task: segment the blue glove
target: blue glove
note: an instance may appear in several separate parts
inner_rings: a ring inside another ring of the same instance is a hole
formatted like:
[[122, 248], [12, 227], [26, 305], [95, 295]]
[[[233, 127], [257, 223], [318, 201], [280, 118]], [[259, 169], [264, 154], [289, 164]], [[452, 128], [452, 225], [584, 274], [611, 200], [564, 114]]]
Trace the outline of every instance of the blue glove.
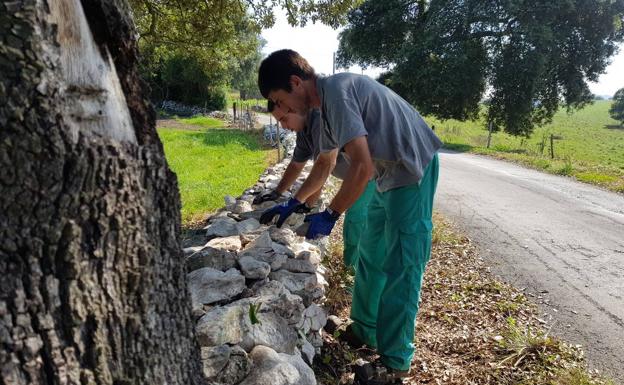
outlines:
[[309, 226], [306, 235], [306, 239], [314, 239], [321, 236], [328, 236], [331, 232], [336, 222], [340, 216], [340, 214], [336, 212], [331, 211], [330, 209], [326, 209], [326, 210], [322, 212], [309, 215], [305, 217], [304, 222], [309, 222]]
[[272, 221], [275, 216], [279, 214], [279, 218], [276, 223], [277, 227], [281, 227], [285, 221], [291, 214], [295, 212], [302, 203], [295, 199], [296, 198], [292, 198], [286, 202], [277, 205], [265, 211], [261, 216], [259, 220], [261, 224], [267, 224]]

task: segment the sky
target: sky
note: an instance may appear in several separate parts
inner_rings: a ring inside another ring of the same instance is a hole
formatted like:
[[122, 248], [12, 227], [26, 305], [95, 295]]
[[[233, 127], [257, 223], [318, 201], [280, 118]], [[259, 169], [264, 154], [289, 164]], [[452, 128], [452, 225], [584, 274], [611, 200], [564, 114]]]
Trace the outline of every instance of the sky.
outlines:
[[[262, 34], [267, 43], [263, 50], [266, 55], [278, 49], [289, 48], [298, 52], [309, 61], [317, 73], [332, 74], [332, 54], [338, 50], [338, 31], [319, 23], [309, 24], [303, 28], [294, 28], [287, 24], [285, 14], [276, 11], [276, 22], [273, 28], [264, 30]], [[616, 91], [624, 86], [624, 45], [622, 45], [619, 53], [612, 58], [612, 62], [608, 68], [606, 73], [602, 75], [597, 83], [589, 83], [590, 89], [595, 95], [607, 95], [612, 96]], [[359, 66], [350, 67], [349, 72], [362, 73], [374, 77], [380, 74], [383, 70], [376, 68], [362, 70]], [[344, 68], [336, 71], [343, 72]]]

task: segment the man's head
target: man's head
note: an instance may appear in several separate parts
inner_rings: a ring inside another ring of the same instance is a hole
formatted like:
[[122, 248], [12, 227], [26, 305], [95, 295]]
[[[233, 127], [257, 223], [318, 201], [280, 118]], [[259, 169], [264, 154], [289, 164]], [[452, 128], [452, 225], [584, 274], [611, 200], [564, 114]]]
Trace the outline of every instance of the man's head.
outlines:
[[294, 112], [286, 112], [270, 100], [268, 102], [268, 111], [274, 116], [276, 120], [280, 122], [281, 126], [292, 131], [297, 132], [303, 131], [305, 127], [306, 120], [305, 116], [299, 114]]
[[310, 107], [310, 100], [309, 91], [304, 83], [307, 81], [314, 81], [316, 76], [314, 70], [305, 59], [296, 52], [292, 50], [285, 49], [283, 50], [275, 51], [262, 61], [258, 74], [258, 85], [262, 95], [273, 102], [279, 107], [288, 113], [293, 111], [303, 115], [307, 114]]

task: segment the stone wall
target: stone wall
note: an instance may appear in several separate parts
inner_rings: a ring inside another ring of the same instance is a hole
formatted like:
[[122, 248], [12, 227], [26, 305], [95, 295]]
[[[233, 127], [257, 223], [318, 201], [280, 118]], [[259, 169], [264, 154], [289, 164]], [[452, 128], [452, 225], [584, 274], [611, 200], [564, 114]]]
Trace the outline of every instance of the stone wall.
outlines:
[[[289, 160], [288, 159], [265, 171], [254, 186], [244, 192], [239, 198], [225, 197], [226, 206], [210, 218], [204, 238], [196, 240], [199, 244], [185, 249], [188, 274], [188, 283], [193, 305], [193, 314], [196, 319], [196, 333], [200, 344], [204, 372], [207, 378], [215, 384], [274, 385], [296, 384], [300, 385], [317, 384], [311, 366], [314, 355], [318, 353], [322, 344], [321, 329], [326, 323], [327, 316], [321, 305], [324, 298], [324, 269], [321, 262], [325, 245], [317, 241], [310, 243], [293, 232], [303, 221], [303, 214], [293, 214], [282, 228], [262, 225], [257, 220], [263, 211], [277, 202], [266, 202], [255, 207], [252, 203], [255, 194], [275, 188]], [[307, 168], [293, 187], [294, 192], [300, 185], [309, 170]]]

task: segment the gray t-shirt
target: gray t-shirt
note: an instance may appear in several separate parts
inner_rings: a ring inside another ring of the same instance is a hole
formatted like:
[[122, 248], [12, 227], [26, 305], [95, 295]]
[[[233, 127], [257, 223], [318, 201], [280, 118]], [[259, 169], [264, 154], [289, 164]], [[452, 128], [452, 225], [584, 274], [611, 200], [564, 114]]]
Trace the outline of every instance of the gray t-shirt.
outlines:
[[375, 181], [380, 192], [407, 185], [419, 183], [426, 167], [442, 144], [417, 111], [405, 100], [388, 88], [366, 76], [347, 73], [343, 73], [317, 79], [317, 87], [321, 101], [321, 126], [319, 132], [319, 151], [326, 152], [337, 148], [341, 149], [348, 143], [359, 136], [367, 136], [368, 145], [376, 170]]
[[[316, 159], [319, 153], [318, 138], [320, 134], [320, 111], [317, 109], [313, 109], [308, 115], [304, 129], [296, 133], [296, 143], [292, 158], [293, 161], [302, 163], [312, 159]], [[349, 165], [348, 156], [343, 152], [339, 152], [336, 162], [336, 166], [331, 174], [340, 179], [345, 179]]]
[[319, 151], [318, 143], [318, 139], [320, 127], [320, 111], [317, 109], [313, 109], [307, 116], [305, 127], [300, 131], [296, 133], [296, 142], [292, 157], [293, 161], [299, 162], [303, 163], [311, 159], [315, 159], [318, 155]]

